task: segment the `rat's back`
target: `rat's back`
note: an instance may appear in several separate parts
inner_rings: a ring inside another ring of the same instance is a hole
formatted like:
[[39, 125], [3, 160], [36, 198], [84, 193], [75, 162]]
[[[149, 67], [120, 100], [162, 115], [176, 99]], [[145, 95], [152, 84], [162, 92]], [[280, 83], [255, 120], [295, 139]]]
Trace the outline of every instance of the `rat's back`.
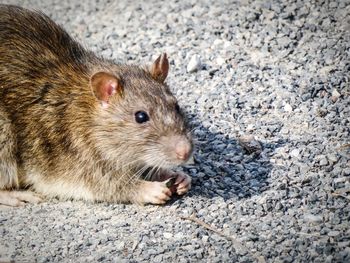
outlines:
[[[54, 81], [58, 79], [62, 79], [62, 75], [66, 75], [69, 79], [69, 72], [83, 73], [87, 70], [84, 65], [90, 54], [75, 41], [58, 25], [45, 15], [39, 12], [31, 11], [16, 6], [4, 5], [0, 5], [0, 84], [0, 99], [4, 97], [8, 92], [13, 92], [16, 87], [23, 87], [24, 85], [28, 87], [27, 92], [34, 92], [31, 87], [37, 89], [43, 82]], [[22, 88], [21, 92], [26, 92]]]
[[65, 30], [54, 22], [44, 14], [40, 12], [31, 11], [17, 6], [0, 5], [0, 53], [2, 57], [2, 63], [10, 63], [10, 61], [27, 63], [21, 66], [37, 65], [43, 70], [49, 65], [44, 62], [54, 64], [57, 60], [63, 63], [72, 64], [76, 64], [85, 60], [87, 53], [78, 43], [71, 38]]

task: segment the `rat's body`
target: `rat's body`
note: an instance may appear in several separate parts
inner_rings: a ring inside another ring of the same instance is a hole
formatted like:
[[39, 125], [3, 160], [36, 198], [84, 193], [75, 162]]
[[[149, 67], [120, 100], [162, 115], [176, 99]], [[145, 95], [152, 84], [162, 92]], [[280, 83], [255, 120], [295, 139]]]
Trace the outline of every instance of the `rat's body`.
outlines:
[[151, 203], [164, 203], [172, 194], [163, 182], [153, 182], [141, 180], [141, 175], [154, 179], [164, 180], [172, 176], [177, 176], [177, 193], [182, 194], [187, 192], [190, 186], [190, 179], [185, 175], [171, 172], [166, 169], [187, 161], [192, 152], [192, 144], [182, 115], [178, 108], [176, 101], [164, 83], [168, 69], [168, 62], [165, 55], [158, 58], [149, 71], [135, 66], [117, 65], [111, 61], [105, 60], [84, 49], [61, 28], [44, 15], [17, 7], [0, 5], [0, 202], [9, 205], [17, 205], [24, 201], [36, 201], [36, 197], [27, 198], [19, 192], [9, 191], [28, 187], [46, 196], [97, 201]]

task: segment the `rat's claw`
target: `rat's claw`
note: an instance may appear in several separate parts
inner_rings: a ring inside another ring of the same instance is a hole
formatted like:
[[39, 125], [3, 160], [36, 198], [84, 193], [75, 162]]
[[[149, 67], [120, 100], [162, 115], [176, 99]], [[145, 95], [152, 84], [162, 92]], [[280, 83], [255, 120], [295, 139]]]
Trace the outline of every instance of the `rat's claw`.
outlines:
[[[160, 180], [166, 180], [162, 182], [165, 184], [168, 184], [168, 188], [173, 192], [171, 193], [177, 193], [178, 195], [182, 195], [188, 192], [191, 188], [191, 177], [184, 173], [178, 171], [176, 172], [169, 170], [164, 169], [160, 174]], [[175, 178], [175, 181], [171, 186], [170, 183], [171, 178]]]
[[176, 172], [176, 183], [175, 181], [176, 188], [176, 192], [178, 195], [182, 195], [186, 193], [190, 190], [191, 186], [191, 177], [186, 174], [182, 172]]

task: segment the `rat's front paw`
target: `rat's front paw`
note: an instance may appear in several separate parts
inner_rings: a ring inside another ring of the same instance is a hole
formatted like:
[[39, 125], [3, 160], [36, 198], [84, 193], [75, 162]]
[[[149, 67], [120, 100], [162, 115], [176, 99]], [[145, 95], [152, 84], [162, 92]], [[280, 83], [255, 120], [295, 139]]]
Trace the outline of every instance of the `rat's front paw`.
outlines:
[[174, 184], [176, 187], [176, 192], [178, 195], [182, 195], [188, 192], [191, 188], [191, 177], [186, 174], [182, 172], [175, 172], [175, 174], [176, 180]]
[[154, 182], [144, 181], [141, 186], [140, 188], [141, 202], [147, 204], [145, 203], [158, 204], [165, 204], [171, 197], [172, 193], [170, 189], [163, 183], [165, 182]]
[[169, 170], [163, 170], [161, 173], [161, 180], [165, 180], [170, 181], [169, 178], [175, 178], [175, 180], [173, 184], [168, 186], [172, 192], [173, 193], [177, 193], [178, 195], [182, 195], [188, 192], [191, 188], [191, 177], [186, 174], [182, 172], [176, 172]]

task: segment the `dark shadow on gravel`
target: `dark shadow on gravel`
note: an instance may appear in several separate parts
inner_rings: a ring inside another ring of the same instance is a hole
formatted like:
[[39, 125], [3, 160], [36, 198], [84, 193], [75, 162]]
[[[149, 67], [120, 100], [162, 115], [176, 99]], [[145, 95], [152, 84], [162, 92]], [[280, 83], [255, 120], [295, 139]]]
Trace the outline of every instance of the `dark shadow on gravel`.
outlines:
[[231, 199], [236, 200], [243, 198], [248, 198], [266, 191], [269, 187], [268, 180], [269, 175], [272, 169], [272, 164], [269, 159], [270, 153], [275, 149], [285, 144], [282, 140], [274, 144], [262, 144], [262, 154], [253, 153], [249, 154], [238, 144], [238, 138], [232, 138], [224, 134], [216, 132], [212, 132], [198, 123], [195, 130], [196, 147], [194, 155], [195, 165], [183, 168], [192, 176], [193, 180], [192, 189], [189, 194], [191, 196], [201, 196], [207, 198], [212, 198], [221, 197], [225, 200]]

